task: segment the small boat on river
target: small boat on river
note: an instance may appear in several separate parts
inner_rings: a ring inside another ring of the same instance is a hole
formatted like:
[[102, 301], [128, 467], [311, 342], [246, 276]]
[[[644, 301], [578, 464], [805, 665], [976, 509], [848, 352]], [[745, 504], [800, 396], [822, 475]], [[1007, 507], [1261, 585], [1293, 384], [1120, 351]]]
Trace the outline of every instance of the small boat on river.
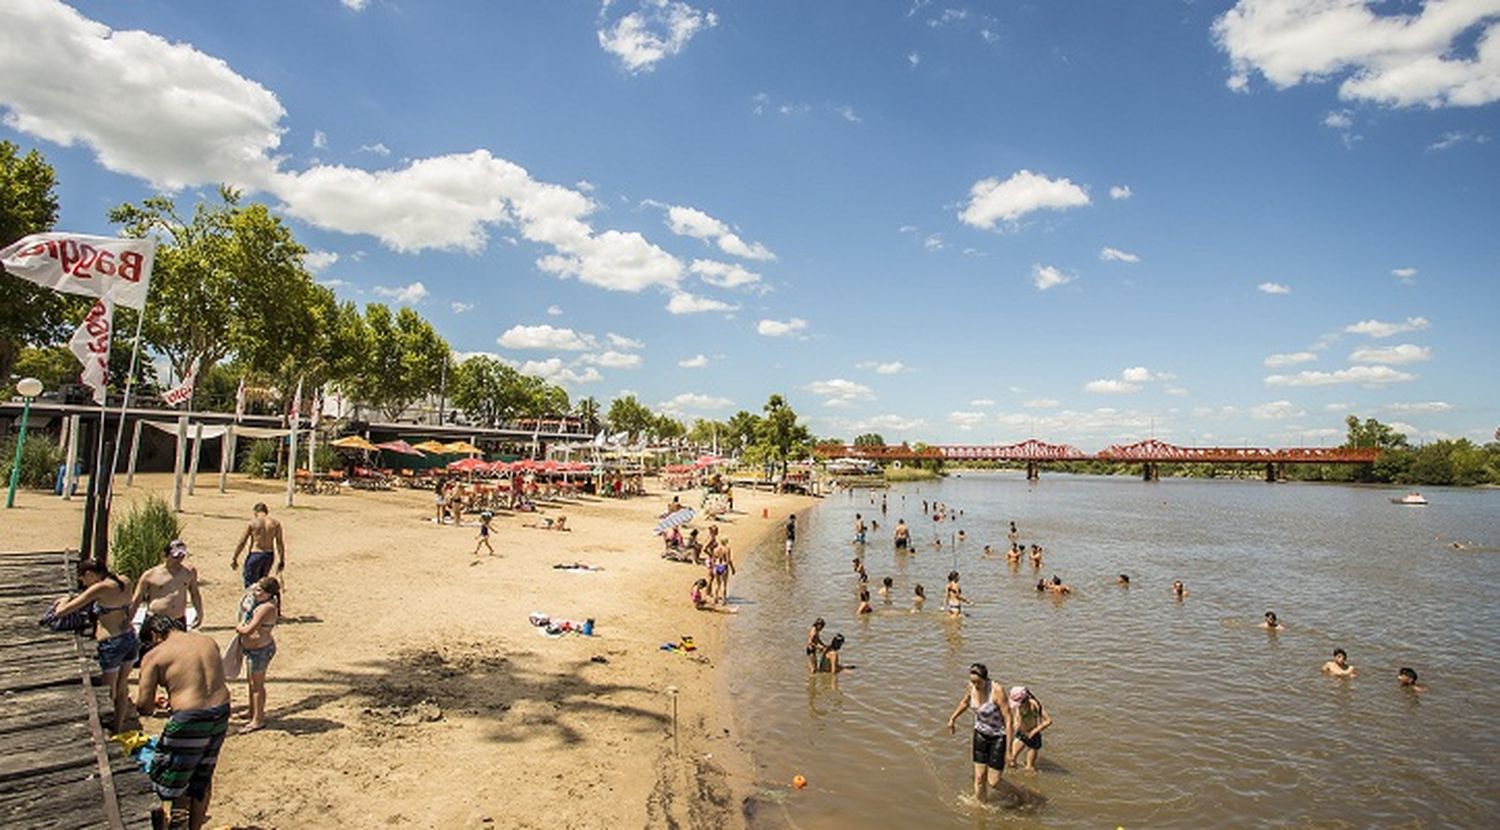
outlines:
[[1410, 505], [1428, 505], [1428, 500], [1417, 491], [1412, 491], [1402, 497], [1389, 499], [1393, 504]]

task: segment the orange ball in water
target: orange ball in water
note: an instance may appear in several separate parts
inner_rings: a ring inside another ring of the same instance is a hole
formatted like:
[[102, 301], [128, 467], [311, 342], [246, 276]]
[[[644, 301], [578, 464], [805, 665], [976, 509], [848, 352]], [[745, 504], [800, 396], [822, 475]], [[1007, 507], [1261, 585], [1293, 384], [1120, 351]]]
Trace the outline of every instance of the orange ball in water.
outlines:
[[806, 787], [807, 783], [807, 779], [801, 774], [796, 774], [792, 779], [792, 786], [796, 789], [800, 790]]

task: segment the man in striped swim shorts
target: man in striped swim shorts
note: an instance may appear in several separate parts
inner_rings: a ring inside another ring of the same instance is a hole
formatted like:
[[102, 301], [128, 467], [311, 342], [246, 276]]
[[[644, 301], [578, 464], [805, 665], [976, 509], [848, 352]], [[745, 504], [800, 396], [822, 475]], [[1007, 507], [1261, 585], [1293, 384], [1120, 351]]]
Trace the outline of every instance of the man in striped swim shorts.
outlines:
[[173, 712], [163, 729], [148, 775], [163, 803], [163, 810], [172, 828], [187, 827], [196, 830], [204, 825], [212, 791], [212, 777], [228, 724], [230, 695], [216, 642], [208, 636], [177, 629], [169, 616], [148, 614], [140, 634], [145, 653], [142, 657], [136, 706], [143, 717], [155, 711], [157, 686], [165, 687]]

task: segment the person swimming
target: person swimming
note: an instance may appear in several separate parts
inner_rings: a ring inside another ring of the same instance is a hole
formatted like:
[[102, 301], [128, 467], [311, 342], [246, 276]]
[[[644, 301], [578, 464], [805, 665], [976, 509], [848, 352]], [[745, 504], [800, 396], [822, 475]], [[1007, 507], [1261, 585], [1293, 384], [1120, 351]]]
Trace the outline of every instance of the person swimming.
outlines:
[[1322, 665], [1321, 671], [1332, 676], [1343, 678], [1353, 677], [1357, 675], [1357, 670], [1347, 662], [1347, 653], [1341, 648], [1336, 648], [1333, 652], [1333, 658]]
[[856, 614], [865, 614], [872, 613], [873, 609], [870, 603], [870, 594], [868, 590], [862, 590], [859, 595], [859, 603], [856, 609]]
[[1175, 580], [1172, 585], [1172, 592], [1174, 597], [1180, 600], [1186, 596], [1188, 592], [1184, 584], [1181, 580]]
[[925, 602], [925, 590], [922, 584], [918, 583], [914, 587], [912, 613], [918, 612], [922, 609]]
[[1272, 632], [1284, 630], [1284, 626], [1279, 623], [1277, 616], [1274, 611], [1267, 611], [1264, 616], [1264, 620], [1260, 627]]
[[877, 591], [882, 597], [889, 601], [891, 590], [893, 586], [893, 577], [887, 576], [882, 578], [882, 582], [881, 585]]
[[1426, 691], [1425, 687], [1418, 684], [1418, 676], [1416, 671], [1409, 667], [1401, 667], [1398, 671], [1398, 685], [1407, 690], [1418, 693]]
[[1118, 575], [1117, 584], [1118, 586], [1127, 588], [1130, 587], [1130, 577], [1126, 574], [1122, 573]]

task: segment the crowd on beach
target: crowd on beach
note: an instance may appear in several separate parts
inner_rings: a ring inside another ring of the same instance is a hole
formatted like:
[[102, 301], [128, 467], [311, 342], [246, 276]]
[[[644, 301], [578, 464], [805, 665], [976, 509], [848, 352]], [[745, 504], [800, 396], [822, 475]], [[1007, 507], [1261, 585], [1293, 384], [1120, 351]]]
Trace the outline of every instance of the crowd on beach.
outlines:
[[[231, 569], [239, 570], [245, 591], [234, 616], [233, 636], [225, 648], [200, 630], [207, 616], [196, 567], [187, 561], [189, 549], [181, 540], [170, 541], [161, 552], [161, 563], [147, 570], [134, 583], [93, 560], [80, 561], [77, 571], [81, 592], [54, 601], [45, 620], [76, 620], [75, 628], [93, 626], [100, 672], [113, 701], [113, 731], [118, 735], [141, 716], [167, 716], [147, 774], [163, 804], [163, 817], [173, 827], [202, 828], [210, 804], [213, 775], [231, 716], [229, 681], [245, 672], [248, 704], [238, 715], [247, 722], [236, 731], [243, 736], [265, 727], [267, 671], [277, 649], [274, 630], [281, 617], [282, 579], [286, 558], [283, 529], [264, 504], [257, 504], [231, 560]], [[128, 688], [131, 671], [138, 666], [137, 693], [132, 702]]]

